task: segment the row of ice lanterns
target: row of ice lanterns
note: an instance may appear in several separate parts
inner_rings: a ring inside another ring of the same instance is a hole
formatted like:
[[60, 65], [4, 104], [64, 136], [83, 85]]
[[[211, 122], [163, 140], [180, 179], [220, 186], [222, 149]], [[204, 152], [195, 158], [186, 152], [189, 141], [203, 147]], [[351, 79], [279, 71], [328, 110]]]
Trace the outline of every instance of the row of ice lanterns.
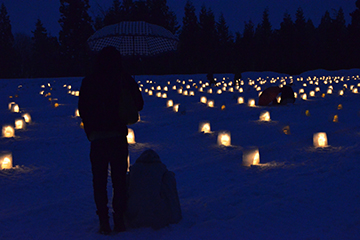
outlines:
[[[4, 138], [8, 138], [15, 137], [15, 129], [25, 129], [26, 127], [26, 123], [31, 123], [31, 117], [29, 113], [24, 113], [23, 115], [22, 113], [22, 118], [15, 119], [15, 127], [12, 125], [3, 125], [2, 128], [2, 137]], [[12, 153], [8, 151], [3, 151], [1, 152], [0, 153], [0, 170], [5, 169], [11, 169], [13, 166], [12, 161], [13, 163], [12, 154]], [[13, 112], [18, 113], [20, 112], [19, 107], [15, 102], [11, 102], [8, 106], [9, 110]]]
[[[15, 129], [17, 130], [26, 129], [26, 124], [32, 123], [31, 122], [31, 117], [29, 113], [25, 113], [21, 115], [23, 117], [15, 119], [14, 126], [12, 125], [3, 125], [2, 128], [2, 137], [6, 138], [10, 138], [15, 136]], [[8, 106], [12, 113], [13, 112], [18, 113], [20, 112], [18, 104], [14, 103], [16, 102], [10, 102]]]
[[[260, 157], [259, 150], [256, 146], [251, 148], [245, 149], [243, 152], [243, 156], [242, 165], [244, 166], [259, 165], [260, 163]], [[324, 132], [318, 132], [320, 133], [315, 133], [313, 136], [313, 144], [315, 148], [324, 148], [328, 146], [327, 134]], [[231, 146], [231, 136], [230, 132], [226, 131], [221, 131], [218, 135], [217, 141], [218, 145], [227, 146]], [[200, 132], [209, 133], [211, 132], [210, 123], [208, 122], [201, 122], [199, 126], [199, 130]]]

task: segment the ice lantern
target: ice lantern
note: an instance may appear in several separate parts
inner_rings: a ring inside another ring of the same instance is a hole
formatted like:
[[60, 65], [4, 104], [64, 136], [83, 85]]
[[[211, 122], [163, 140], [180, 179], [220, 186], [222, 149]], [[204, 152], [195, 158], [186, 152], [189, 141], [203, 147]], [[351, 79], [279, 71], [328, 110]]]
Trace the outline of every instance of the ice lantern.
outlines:
[[135, 143], [135, 138], [134, 131], [130, 128], [128, 128], [128, 133], [127, 138], [128, 144], [135, 144], [136, 142]]
[[12, 104], [11, 107], [11, 112], [19, 113], [17, 112], [19, 112], [19, 108], [18, 104]]
[[0, 152], [0, 170], [5, 169], [11, 169], [13, 167], [12, 162], [12, 153], [10, 152], [2, 151], [4, 152]]
[[167, 103], [167, 107], [173, 107], [174, 105], [173, 100], [168, 100]]
[[31, 124], [31, 117], [29, 113], [26, 113], [22, 114], [23, 119], [24, 117], [25, 122], [29, 124], [30, 122]]
[[248, 102], [248, 106], [253, 107], [255, 107], [255, 100], [253, 99], [249, 99]]
[[210, 133], [211, 131], [210, 122], [206, 121], [204, 122], [200, 122], [199, 127], [199, 132]]
[[245, 166], [250, 167], [252, 165], [258, 165], [260, 162], [260, 158], [259, 149], [257, 148], [249, 148], [251, 149], [244, 150], [243, 153], [242, 165]]
[[15, 136], [15, 130], [13, 126], [9, 125], [4, 125], [2, 128], [2, 136], [6, 138], [10, 138]]
[[324, 132], [318, 132], [320, 133], [315, 133], [313, 136], [313, 143], [315, 148], [326, 147], [328, 146], [327, 134]]
[[26, 124], [24, 119], [22, 118], [18, 118], [20, 119], [16, 119], [15, 122], [15, 129], [19, 130], [20, 129], [26, 129]]
[[262, 121], [271, 121], [270, 114], [268, 111], [264, 111], [260, 113], [260, 115], [259, 120]]
[[231, 145], [231, 136], [230, 132], [226, 131], [225, 131], [218, 133], [218, 140], [217, 138], [218, 145], [229, 146]]

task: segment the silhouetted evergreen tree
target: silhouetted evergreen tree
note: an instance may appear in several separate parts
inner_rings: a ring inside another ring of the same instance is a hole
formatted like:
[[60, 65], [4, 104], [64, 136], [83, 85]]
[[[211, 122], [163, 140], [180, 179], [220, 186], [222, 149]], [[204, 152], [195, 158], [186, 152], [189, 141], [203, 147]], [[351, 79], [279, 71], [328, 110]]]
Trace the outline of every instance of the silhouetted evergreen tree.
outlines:
[[179, 38], [180, 40], [179, 47], [179, 52], [183, 71], [187, 73], [192, 72], [198, 72], [199, 70], [198, 64], [199, 54], [198, 56], [199, 50], [199, 40], [198, 42], [199, 37], [200, 29], [197, 17], [195, 12], [195, 8], [192, 3], [192, 2], [188, 0], [186, 4], [184, 9], [183, 26], [182, 26]]
[[350, 14], [351, 18], [351, 22], [349, 26], [349, 38], [350, 56], [351, 62], [348, 64], [353, 68], [360, 68], [360, 57], [359, 59], [360, 51], [360, 46], [359, 42], [360, 36], [360, 0], [357, 0], [355, 4], [356, 6], [356, 10], [351, 13]]
[[15, 62], [14, 55], [14, 51], [13, 47], [14, 43], [14, 37], [12, 33], [11, 23], [10, 22], [10, 18], [7, 12], [7, 10], [4, 4], [5, 3], [2, 3], [0, 9], [0, 78], [6, 78], [13, 77], [15, 76], [14, 71]]
[[344, 12], [342, 8], [340, 8], [337, 13], [336, 17], [333, 22], [333, 34], [335, 43], [334, 44], [334, 53], [333, 51], [334, 64], [331, 69], [340, 69], [347, 68], [347, 67], [349, 59], [348, 53], [352, 50], [349, 48], [349, 44], [348, 41], [349, 37], [348, 30], [346, 24]]
[[31, 59], [32, 53], [32, 46], [31, 37], [26, 34], [22, 33], [16, 33], [14, 37], [14, 50], [16, 62], [15, 74], [14, 76], [18, 78], [25, 78], [32, 77], [31, 70], [31, 64], [33, 61], [32, 57]]
[[308, 42], [307, 38], [309, 33], [306, 30], [307, 23], [306, 22], [302, 8], [298, 8], [296, 12], [295, 22], [294, 43], [294, 63], [292, 68], [289, 73], [290, 74], [298, 74], [304, 71], [304, 70], [308, 64], [309, 59], [307, 57], [307, 52], [309, 51], [307, 42]]
[[270, 9], [266, 8], [263, 13], [262, 20], [261, 24], [258, 24], [258, 25], [255, 32], [256, 46], [256, 51], [255, 53], [257, 58], [256, 59], [257, 70], [264, 71], [264, 70], [268, 70], [272, 68], [272, 55], [273, 51], [272, 44], [272, 28], [271, 24], [269, 20], [269, 10]]
[[[113, 4], [112, 5], [109, 9], [104, 17], [103, 24], [105, 26], [111, 25], [114, 24], [127, 20], [125, 17], [126, 16], [122, 8], [122, 4], [121, 4], [120, 0], [113, 0]], [[132, 1], [130, 2], [132, 3]], [[134, 4], [130, 4], [132, 5]]]
[[277, 65], [276, 70], [280, 72], [283, 72], [288, 73], [292, 71], [292, 67], [294, 64], [294, 38], [295, 26], [290, 14], [287, 11], [284, 15], [283, 20], [280, 24], [280, 28], [276, 33], [276, 41], [277, 57], [276, 55]]
[[61, 73], [58, 71], [59, 57], [59, 45], [56, 37], [53, 37], [48, 34], [40, 19], [38, 19], [35, 26], [35, 30], [33, 31], [32, 43], [33, 48], [32, 49], [32, 77], [46, 77], [57, 76]]
[[255, 51], [256, 53], [255, 46], [256, 48], [255, 39], [255, 28], [254, 24], [250, 19], [247, 23], [246, 21], [245, 24], [242, 38], [240, 42], [238, 41], [240, 45], [240, 50], [238, 58], [237, 58], [240, 63], [235, 68], [235, 72], [253, 71], [256, 69], [255, 60], [256, 62], [255, 56], [256, 58]]
[[219, 17], [219, 19], [216, 25], [217, 35], [219, 47], [216, 49], [218, 49], [216, 59], [213, 60], [217, 62], [217, 64], [218, 68], [219, 68], [217, 72], [232, 72], [233, 68], [232, 58], [233, 54], [232, 55], [233, 47], [233, 37], [225, 20], [223, 13], [221, 13]]
[[175, 13], [169, 9], [167, 5], [167, 1], [165, 0], [147, 0], [147, 6], [149, 10], [149, 23], [155, 24], [163, 27], [167, 29], [173, 33], [174, 34], [179, 30], [180, 26], [178, 25]]
[[60, 48], [61, 56], [63, 60], [64, 67], [64, 73], [68, 76], [76, 76], [85, 74], [85, 70], [89, 64], [89, 50], [86, 40], [93, 34], [92, 19], [88, 14], [89, 4], [89, 0], [60, 0], [60, 10], [61, 16], [59, 21], [61, 28], [59, 35]]
[[205, 5], [202, 5], [199, 15], [199, 56], [200, 60], [198, 64], [202, 72], [206, 72], [213, 71], [215, 66], [214, 60], [216, 56], [216, 50], [218, 45], [217, 40], [216, 23], [214, 14], [211, 9], [207, 9]]

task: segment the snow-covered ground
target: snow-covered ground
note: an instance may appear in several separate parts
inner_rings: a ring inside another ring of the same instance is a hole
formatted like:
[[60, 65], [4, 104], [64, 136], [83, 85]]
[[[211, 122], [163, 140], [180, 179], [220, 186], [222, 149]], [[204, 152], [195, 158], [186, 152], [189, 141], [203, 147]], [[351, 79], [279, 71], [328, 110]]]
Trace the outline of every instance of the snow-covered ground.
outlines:
[[[216, 94], [217, 88], [210, 94], [207, 87], [200, 93], [200, 81], [206, 82], [206, 75], [136, 76], [142, 87], [145, 106], [141, 114], [141, 122], [131, 126], [135, 133], [136, 144], [129, 145], [131, 164], [146, 149], [151, 148], [155, 150], [169, 169], [175, 173], [183, 217], [180, 223], [156, 231], [149, 228], [132, 229], [114, 236], [103, 236], [98, 233], [98, 219], [95, 213], [89, 157], [89, 143], [80, 125], [81, 120], [75, 114], [78, 98], [68, 93], [69, 84], [73, 91], [79, 90], [82, 78], [0, 80], [0, 125], [11, 124], [23, 113], [31, 113], [32, 121], [25, 130], [16, 130], [13, 138], [0, 138], [0, 151], [12, 151], [14, 169], [0, 170], [0, 239], [188, 239], [360, 239], [360, 95], [352, 92], [349, 88], [356, 88], [360, 81], [360, 69], [332, 72], [317, 70], [293, 77], [295, 91], [302, 89], [308, 94], [308, 100], [297, 99], [294, 105], [275, 107], [251, 107], [237, 102], [239, 96], [243, 96], [246, 103], [250, 97], [257, 100], [256, 84], [262, 90], [271, 85], [278, 85], [283, 81], [292, 81], [288, 76], [271, 72], [263, 73], [249, 72], [243, 74], [243, 93], [228, 85], [223, 94]], [[251, 146], [258, 147], [260, 154], [260, 165], [249, 167], [242, 166], [242, 153]], [[314, 148], [313, 143], [313, 133], [326, 132], [329, 146], [325, 148]], [[220, 131], [229, 131], [231, 135], [231, 146], [219, 146], [216, 141]], [[212, 133], [199, 133], [198, 128], [201, 121], [210, 121]], [[185, 96], [172, 89], [173, 85], [194, 92], [194, 96]], [[270, 112], [271, 122], [259, 122], [259, 114], [265, 110]], [[219, 82], [229, 83], [233, 78], [232, 74], [215, 75]], [[176, 113], [166, 105], [168, 99], [180, 104], [180, 111]], [[8, 110], [8, 103], [13, 101], [19, 105], [21, 113], [14, 113]], [[215, 107], [211, 108], [199, 101], [202, 96], [214, 101]], [[158, 85], [167, 95], [167, 99], [155, 96]], [[310, 91], [320, 88], [314, 97], [309, 97]], [[150, 96], [144, 90], [154, 88], [154, 95]], [[331, 95], [326, 93], [330, 85], [334, 88]], [[345, 88], [344, 96], [338, 96], [338, 91]], [[283, 132], [286, 125], [290, 132]], [[338, 123], [332, 120], [338, 115]]]

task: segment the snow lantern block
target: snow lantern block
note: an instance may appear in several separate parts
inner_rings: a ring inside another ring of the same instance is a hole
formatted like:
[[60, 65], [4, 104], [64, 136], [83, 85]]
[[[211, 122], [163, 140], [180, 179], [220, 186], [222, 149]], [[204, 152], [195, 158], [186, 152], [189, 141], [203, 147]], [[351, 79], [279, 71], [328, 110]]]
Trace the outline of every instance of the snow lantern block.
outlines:
[[19, 118], [15, 120], [15, 129], [19, 130], [24, 129], [26, 129], [26, 124], [24, 119], [23, 118]]
[[180, 104], [175, 104], [173, 107], [173, 111], [176, 112], [180, 111], [179, 110], [179, 108]]
[[10, 138], [15, 136], [15, 130], [13, 126], [9, 125], [3, 125], [2, 130], [2, 136], [6, 138]]
[[18, 104], [12, 104], [11, 108], [11, 112], [19, 113], [18, 112], [20, 111], [19, 108]]
[[133, 129], [129, 128], [128, 129], [128, 133], [127, 138], [128, 144], [133, 144], [137, 143], [135, 141], [135, 135]]
[[31, 123], [31, 119], [32, 121], [31, 116], [29, 113], [25, 113], [23, 114], [22, 115], [22, 116], [26, 123], [29, 123], [27, 124]]
[[17, 104], [15, 102], [11, 102], [9, 103], [8, 104], [8, 109], [11, 110], [13, 105]]
[[13, 164], [12, 154], [11, 152], [3, 151], [4, 152], [0, 152], [0, 170], [5, 169], [11, 169], [13, 166], [12, 162]]
[[206, 121], [202, 122], [200, 122], [199, 127], [199, 132], [210, 133], [211, 131], [211, 129], [210, 122]]
[[209, 108], [210, 106], [211, 108], [214, 107], [214, 100], [208, 100], [207, 104]]
[[248, 102], [248, 106], [251, 107], [255, 107], [255, 100], [253, 99], [249, 99]]
[[174, 106], [173, 99], [172, 101], [171, 99], [167, 101], [167, 107], [173, 107]]
[[218, 145], [229, 146], [231, 145], [231, 136], [230, 132], [226, 131], [225, 131], [218, 133], [218, 140], [217, 138]]
[[244, 98], [242, 97], [238, 97], [238, 102], [237, 100], [238, 104], [243, 104], [244, 102]]
[[264, 111], [260, 113], [260, 115], [259, 120], [262, 121], [271, 121], [270, 115], [269, 111]]
[[324, 132], [318, 132], [320, 133], [315, 133], [313, 136], [313, 144], [315, 148], [319, 148], [322, 147], [320, 148], [327, 147], [328, 145], [327, 134]]
[[256, 165], [260, 163], [260, 158], [259, 149], [257, 148], [251, 148], [244, 150], [243, 153], [242, 165], [245, 166], [250, 167], [252, 165]]
[[204, 96], [203, 95], [200, 99], [200, 102], [204, 104], [208, 103], [207, 102], [207, 98]]

